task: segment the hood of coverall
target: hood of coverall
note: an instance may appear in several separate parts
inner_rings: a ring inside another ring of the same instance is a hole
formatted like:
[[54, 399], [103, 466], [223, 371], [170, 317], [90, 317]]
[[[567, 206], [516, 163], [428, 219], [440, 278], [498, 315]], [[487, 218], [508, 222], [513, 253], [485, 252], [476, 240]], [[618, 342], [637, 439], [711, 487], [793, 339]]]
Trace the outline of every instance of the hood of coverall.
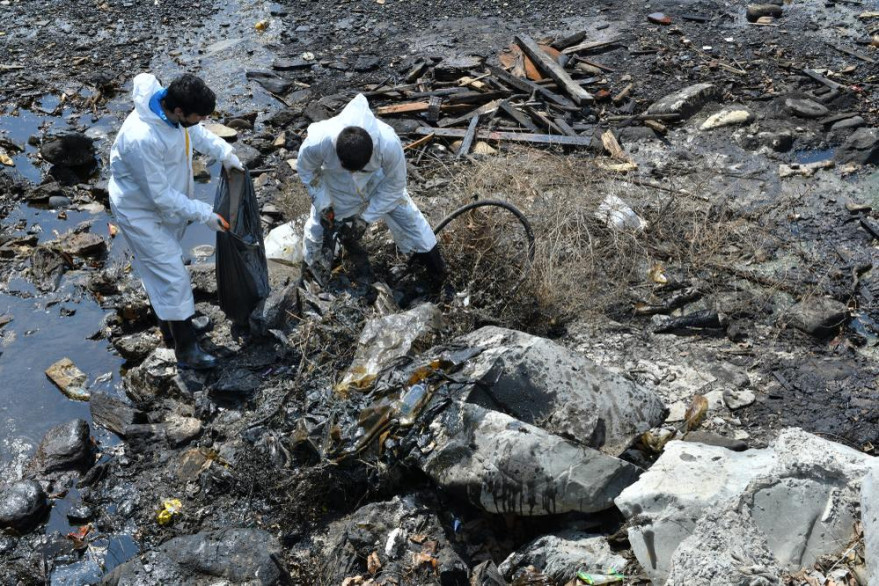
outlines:
[[366, 97], [362, 94], [358, 94], [337, 116], [332, 119], [336, 127], [333, 130], [333, 142], [334, 146], [339, 133], [347, 126], [359, 126], [368, 132], [373, 142], [373, 152], [370, 160], [364, 168], [364, 172], [374, 171], [381, 166], [380, 156], [381, 150], [381, 141], [379, 127], [379, 122], [369, 107]]
[[163, 88], [155, 76], [148, 73], [140, 73], [133, 80], [132, 98], [134, 103], [135, 109], [142, 120], [152, 122], [159, 122], [164, 124], [160, 117], [153, 112], [150, 108], [149, 102], [153, 95]]

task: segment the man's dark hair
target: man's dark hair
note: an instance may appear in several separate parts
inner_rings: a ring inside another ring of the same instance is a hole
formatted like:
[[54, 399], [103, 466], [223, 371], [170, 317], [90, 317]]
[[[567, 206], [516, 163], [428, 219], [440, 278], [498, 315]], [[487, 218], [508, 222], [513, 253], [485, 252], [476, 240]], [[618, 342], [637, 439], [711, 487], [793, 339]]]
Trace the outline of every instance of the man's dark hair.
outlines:
[[353, 171], [359, 171], [364, 168], [371, 158], [373, 150], [373, 142], [368, 132], [363, 128], [356, 126], [348, 126], [341, 131], [336, 140], [336, 153], [339, 158], [342, 165], [346, 170]]
[[183, 74], [172, 81], [168, 87], [164, 102], [165, 108], [171, 111], [178, 107], [182, 110], [185, 116], [196, 114], [203, 116], [208, 116], [213, 112], [216, 106], [216, 95], [204, 82], [201, 78], [191, 74]]

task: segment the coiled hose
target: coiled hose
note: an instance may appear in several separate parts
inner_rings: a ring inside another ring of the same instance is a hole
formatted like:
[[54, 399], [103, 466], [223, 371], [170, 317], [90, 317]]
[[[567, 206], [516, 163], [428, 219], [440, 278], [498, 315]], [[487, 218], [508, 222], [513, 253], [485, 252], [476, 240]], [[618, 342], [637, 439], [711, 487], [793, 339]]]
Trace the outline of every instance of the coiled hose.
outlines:
[[462, 206], [453, 211], [440, 221], [434, 229], [434, 233], [437, 235], [448, 225], [454, 220], [463, 214], [476, 208], [489, 206], [500, 207], [510, 212], [514, 215], [524, 228], [528, 244], [527, 251], [527, 262], [519, 280], [511, 290], [510, 294], [514, 293], [525, 281], [529, 273], [534, 260], [536, 248], [534, 235], [531, 225], [523, 213], [513, 205], [505, 201], [499, 200], [478, 200]]

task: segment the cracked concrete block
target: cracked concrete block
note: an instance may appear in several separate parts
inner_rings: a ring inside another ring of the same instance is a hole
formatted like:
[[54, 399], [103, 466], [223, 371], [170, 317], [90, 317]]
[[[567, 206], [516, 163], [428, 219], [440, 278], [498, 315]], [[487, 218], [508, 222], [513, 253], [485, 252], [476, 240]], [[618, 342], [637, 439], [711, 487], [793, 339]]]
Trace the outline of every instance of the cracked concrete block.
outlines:
[[[711, 511], [734, 503], [743, 522], [756, 527], [778, 566], [791, 571], [812, 564], [819, 555], [839, 553], [851, 539], [858, 506], [858, 489], [868, 469], [869, 455], [796, 429], [785, 429], [769, 448], [736, 453], [716, 447], [672, 441], [653, 467], [616, 499], [616, 504], [632, 522], [629, 537], [636, 556], [654, 583], [664, 583], [672, 569], [680, 545], [692, 535], [703, 517]], [[712, 563], [719, 556], [730, 555], [730, 550], [717, 545], [718, 549], [699, 547], [687, 555], [700, 557], [691, 567]]]

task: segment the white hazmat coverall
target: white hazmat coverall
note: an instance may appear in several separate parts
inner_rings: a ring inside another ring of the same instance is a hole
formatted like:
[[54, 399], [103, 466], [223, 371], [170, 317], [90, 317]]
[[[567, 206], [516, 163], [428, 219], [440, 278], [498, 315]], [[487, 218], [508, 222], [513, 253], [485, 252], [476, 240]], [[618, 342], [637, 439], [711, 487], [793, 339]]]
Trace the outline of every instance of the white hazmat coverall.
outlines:
[[[320, 213], [332, 205], [336, 221], [358, 216], [370, 224], [382, 218], [387, 224], [396, 244], [402, 253], [428, 253], [437, 243], [435, 235], [424, 217], [407, 192], [406, 163], [400, 139], [389, 125], [378, 120], [371, 111], [364, 95], [358, 94], [336, 117], [309, 125], [306, 138], [299, 151], [297, 166], [298, 174], [307, 187], [312, 202], [311, 213], [304, 229], [304, 257], [309, 266], [319, 257], [323, 236]], [[335, 144], [339, 133], [348, 126], [358, 126], [367, 131], [372, 139], [373, 149], [372, 157], [362, 171], [353, 173], [343, 168], [336, 153]]]
[[134, 77], [132, 93], [135, 109], [125, 120], [114, 142], [110, 157], [111, 178], [109, 184], [111, 210], [134, 255], [132, 264], [141, 279], [158, 318], [167, 321], [183, 321], [194, 315], [194, 302], [189, 275], [185, 266], [180, 242], [188, 222], [207, 222], [213, 215], [212, 205], [193, 198], [194, 184], [192, 165], [192, 149], [224, 161], [233, 153], [233, 147], [198, 124], [188, 128], [171, 126], [150, 109], [149, 103], [152, 96], [162, 88], [154, 75], [143, 73]]

